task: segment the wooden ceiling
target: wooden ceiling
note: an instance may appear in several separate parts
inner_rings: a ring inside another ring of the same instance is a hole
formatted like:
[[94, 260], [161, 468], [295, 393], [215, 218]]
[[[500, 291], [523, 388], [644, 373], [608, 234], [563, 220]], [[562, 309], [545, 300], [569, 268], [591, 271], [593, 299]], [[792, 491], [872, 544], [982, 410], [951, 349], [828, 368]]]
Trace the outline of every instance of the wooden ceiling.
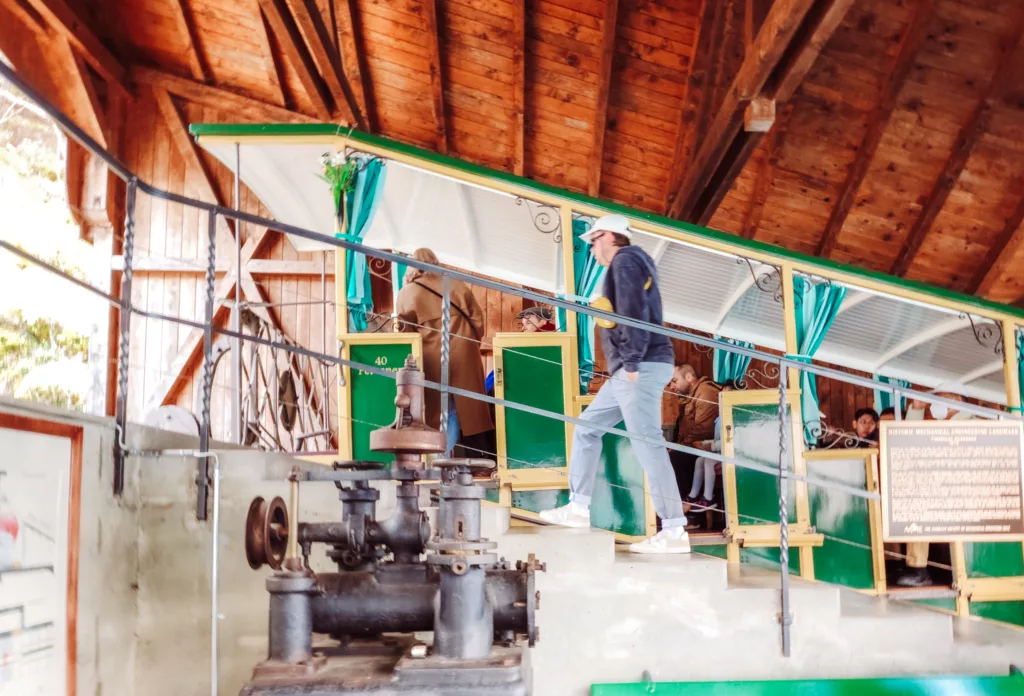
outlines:
[[1024, 300], [1024, 3], [1019, 0], [164, 0], [0, 0], [0, 36], [32, 28], [39, 43], [63, 42], [103, 88], [172, 93], [177, 101], [215, 107], [237, 121], [336, 121], [540, 181], [786, 247], [1010, 303]]

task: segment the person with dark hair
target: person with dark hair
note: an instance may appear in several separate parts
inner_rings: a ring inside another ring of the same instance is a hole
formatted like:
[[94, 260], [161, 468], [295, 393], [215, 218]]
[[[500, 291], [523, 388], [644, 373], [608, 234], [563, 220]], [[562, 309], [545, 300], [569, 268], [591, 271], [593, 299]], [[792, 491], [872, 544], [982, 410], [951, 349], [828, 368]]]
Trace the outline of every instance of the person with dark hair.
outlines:
[[872, 408], [860, 408], [855, 412], [855, 416], [852, 424], [854, 433], [856, 436], [856, 441], [849, 446], [859, 448], [868, 448], [876, 446], [878, 435], [877, 430], [879, 419], [878, 413]]
[[[641, 436], [643, 440], [631, 437], [631, 446], [646, 474], [653, 504], [662, 524], [661, 532], [629, 547], [635, 553], [677, 554], [690, 552], [690, 547], [680, 494], [664, 443], [661, 425], [661, 396], [672, 375], [674, 356], [672, 345], [666, 336], [643, 329], [616, 323], [599, 327], [601, 343], [611, 378], [605, 381], [593, 401], [580, 417], [582, 421], [611, 428], [623, 421], [630, 434]], [[630, 244], [632, 233], [627, 219], [620, 214], [601, 217], [580, 239], [589, 244], [596, 261], [608, 269], [604, 283], [604, 294], [616, 314], [659, 325], [663, 324], [662, 305], [655, 262], [643, 249]], [[604, 431], [578, 424], [574, 431], [569, 477], [570, 502], [565, 506], [541, 512], [539, 517], [550, 523], [573, 527], [590, 527], [590, 505], [600, 461]]]
[[895, 408], [891, 407], [887, 407], [880, 412], [879, 417], [879, 421], [892, 421], [896, 420], [896, 413]]
[[545, 307], [535, 306], [523, 310], [516, 317], [521, 323], [523, 332], [551, 332], [556, 331], [556, 327], [553, 321], [553, 316], [551, 310]]
[[[716, 459], [701, 456], [696, 459], [692, 486], [688, 496], [683, 500], [692, 506], [691, 513], [695, 507], [699, 511], [715, 508], [714, 497], [714, 490], [716, 478], [716, 466], [720, 463]], [[695, 441], [693, 446], [706, 451], [720, 454], [722, 450], [721, 433], [721, 415], [716, 415], [713, 427], [714, 438]], [[723, 384], [720, 391], [729, 391], [733, 389], [734, 382], [730, 380]]]

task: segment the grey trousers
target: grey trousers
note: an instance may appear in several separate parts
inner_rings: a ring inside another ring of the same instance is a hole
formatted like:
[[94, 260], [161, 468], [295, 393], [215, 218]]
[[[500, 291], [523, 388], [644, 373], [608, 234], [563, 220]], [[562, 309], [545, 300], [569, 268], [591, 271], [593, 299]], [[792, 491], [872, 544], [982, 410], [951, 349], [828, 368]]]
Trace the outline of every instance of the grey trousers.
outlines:
[[[622, 421], [630, 433], [647, 437], [659, 442], [664, 442], [661, 421], [662, 392], [672, 376], [673, 366], [667, 363], [644, 362], [639, 364], [639, 374], [636, 382], [630, 382], [622, 368], [603, 384], [593, 401], [582, 414], [580, 419], [608, 427], [615, 427]], [[646, 473], [652, 501], [664, 528], [685, 526], [686, 521], [676, 479], [665, 446], [631, 438], [631, 445], [638, 460]], [[578, 425], [574, 431], [570, 469], [570, 499], [577, 504], [589, 506], [593, 492], [601, 455], [603, 431]]]

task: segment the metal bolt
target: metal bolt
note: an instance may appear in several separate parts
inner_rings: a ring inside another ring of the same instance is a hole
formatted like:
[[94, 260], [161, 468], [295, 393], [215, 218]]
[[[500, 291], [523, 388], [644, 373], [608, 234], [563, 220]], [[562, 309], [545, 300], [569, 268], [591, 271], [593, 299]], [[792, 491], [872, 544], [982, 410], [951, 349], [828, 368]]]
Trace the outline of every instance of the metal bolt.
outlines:
[[413, 645], [410, 650], [410, 657], [412, 658], [419, 659], [426, 658], [428, 653], [428, 645], [420, 643], [419, 644]]
[[540, 608], [540, 604], [541, 594], [539, 590], [535, 592], [535, 608], [538, 609]]

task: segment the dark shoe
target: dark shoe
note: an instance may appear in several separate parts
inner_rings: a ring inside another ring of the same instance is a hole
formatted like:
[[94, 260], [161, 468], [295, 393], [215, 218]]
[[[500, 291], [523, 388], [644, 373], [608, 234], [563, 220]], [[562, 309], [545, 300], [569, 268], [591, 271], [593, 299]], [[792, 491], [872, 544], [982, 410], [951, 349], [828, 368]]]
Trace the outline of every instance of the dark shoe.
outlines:
[[697, 500], [697, 501], [694, 505], [701, 511], [713, 510], [717, 509], [715, 502], [702, 497]]
[[896, 581], [897, 586], [909, 588], [918, 588], [932, 585], [933, 583], [929, 570], [926, 568], [906, 568]]
[[703, 528], [704, 524], [702, 519], [696, 516], [696, 514], [691, 512], [685, 515], [686, 519], [686, 523], [684, 528], [686, 532], [704, 529]]
[[696, 496], [688, 496], [683, 499], [683, 503], [690, 505], [697, 505], [700, 500], [700, 498]]

